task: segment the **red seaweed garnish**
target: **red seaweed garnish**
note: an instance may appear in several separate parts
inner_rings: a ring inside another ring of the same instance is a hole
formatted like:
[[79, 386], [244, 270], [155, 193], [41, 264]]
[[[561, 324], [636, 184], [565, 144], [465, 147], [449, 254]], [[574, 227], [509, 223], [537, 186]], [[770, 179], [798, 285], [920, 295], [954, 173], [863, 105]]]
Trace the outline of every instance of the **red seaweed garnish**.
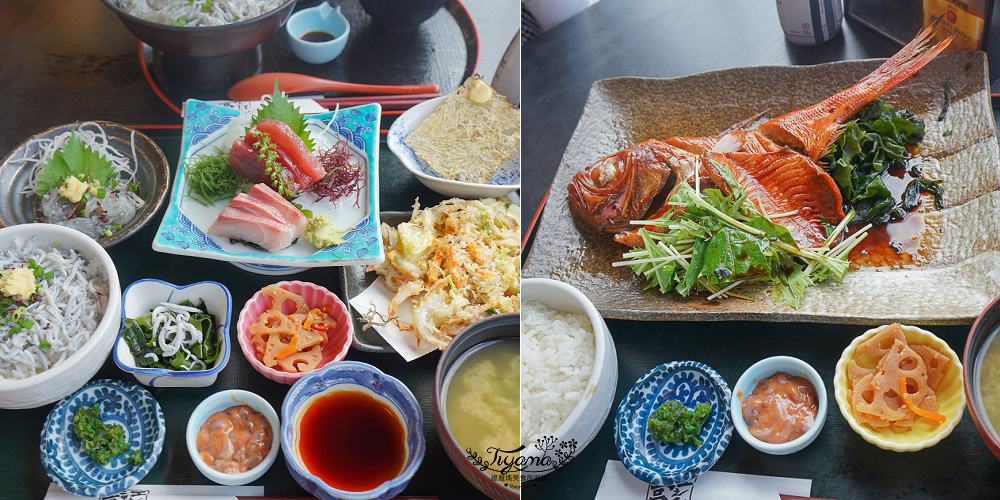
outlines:
[[308, 186], [307, 190], [318, 195], [318, 199], [329, 198], [332, 202], [352, 193], [356, 193], [355, 207], [359, 206], [361, 190], [366, 187], [366, 179], [364, 169], [358, 164], [350, 162], [350, 153], [347, 141], [341, 138], [337, 143], [328, 148], [318, 150], [317, 155], [321, 164], [327, 173], [324, 177]]

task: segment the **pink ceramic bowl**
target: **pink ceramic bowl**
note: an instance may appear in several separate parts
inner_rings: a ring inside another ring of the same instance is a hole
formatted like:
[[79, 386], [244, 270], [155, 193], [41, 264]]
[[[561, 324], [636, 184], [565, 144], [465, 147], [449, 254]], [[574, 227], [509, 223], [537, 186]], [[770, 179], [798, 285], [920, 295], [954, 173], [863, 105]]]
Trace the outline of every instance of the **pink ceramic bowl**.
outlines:
[[[353, 324], [347, 308], [337, 296], [322, 286], [300, 281], [282, 281], [273, 285], [302, 296], [309, 308], [318, 308], [328, 305], [332, 308], [327, 314], [336, 321], [336, 326], [327, 332], [329, 340], [323, 351], [322, 359], [316, 369], [320, 368], [332, 362], [343, 360], [352, 342], [354, 333]], [[279, 383], [292, 384], [309, 372], [291, 373], [279, 369], [266, 367], [258, 357], [255, 348], [251, 342], [252, 335], [249, 330], [250, 326], [257, 321], [261, 313], [271, 306], [271, 298], [258, 291], [244, 306], [239, 316], [237, 327], [238, 341], [245, 357], [255, 369], [266, 377]], [[292, 311], [284, 309], [285, 314]]]

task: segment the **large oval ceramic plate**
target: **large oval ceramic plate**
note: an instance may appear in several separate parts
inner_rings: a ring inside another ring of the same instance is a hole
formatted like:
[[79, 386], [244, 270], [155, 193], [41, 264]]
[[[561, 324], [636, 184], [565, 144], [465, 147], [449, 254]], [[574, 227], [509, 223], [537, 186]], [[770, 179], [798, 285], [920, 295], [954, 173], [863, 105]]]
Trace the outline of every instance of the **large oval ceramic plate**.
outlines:
[[23, 159], [41, 156], [41, 150], [37, 141], [41, 139], [52, 139], [82, 125], [92, 127], [91, 123], [97, 124], [106, 134], [108, 145], [132, 160], [136, 168], [135, 182], [139, 185], [139, 194], [145, 203], [132, 219], [118, 231], [96, 240], [106, 249], [127, 239], [146, 225], [165, 203], [170, 182], [170, 170], [168, 162], [159, 147], [147, 136], [131, 128], [113, 122], [97, 121], [67, 124], [56, 126], [32, 136], [8, 154], [0, 164], [0, 227], [36, 222], [45, 222], [35, 217], [38, 198], [35, 194], [22, 195], [35, 163]]
[[[667, 485], [689, 481], [710, 469], [723, 454], [731, 439], [733, 427], [729, 414], [730, 389], [722, 377], [706, 365], [692, 361], [674, 361], [654, 368], [639, 378], [620, 403], [614, 425], [616, 449], [627, 470], [640, 479], [654, 485]], [[663, 443], [655, 439], [648, 427], [649, 416], [667, 400], [677, 400], [690, 409], [700, 402], [711, 403], [712, 409], [698, 437], [703, 445]]]
[[184, 127], [178, 169], [168, 207], [152, 244], [153, 250], [163, 252], [232, 262], [245, 269], [262, 274], [286, 274], [311, 267], [367, 264], [381, 262], [384, 256], [379, 225], [378, 197], [379, 187], [378, 169], [380, 105], [370, 104], [341, 110], [334, 117], [334, 111], [308, 116], [307, 125], [318, 147], [332, 145], [342, 137], [347, 140], [353, 161], [359, 162], [366, 172], [366, 183], [356, 200], [353, 195], [333, 202], [329, 200], [317, 201], [313, 194], [303, 194], [294, 201], [317, 215], [330, 215], [338, 228], [354, 227], [344, 236], [346, 243], [318, 250], [303, 238], [279, 252], [268, 252], [232, 242], [225, 238], [208, 234], [207, 230], [230, 201], [224, 200], [208, 207], [188, 196], [188, 181], [185, 171], [189, 160], [201, 154], [214, 154], [216, 147], [223, 147], [227, 124], [240, 114], [238, 110], [196, 100], [187, 100], [184, 110]]
[[476, 198], [502, 196], [520, 187], [520, 141], [516, 152], [511, 158], [503, 162], [486, 184], [465, 182], [442, 178], [428, 166], [404, 141], [419, 125], [425, 119], [443, 103], [447, 96], [443, 96], [428, 100], [410, 108], [396, 119], [390, 127], [387, 136], [387, 143], [390, 149], [400, 160], [407, 169], [416, 176], [420, 182], [432, 190], [441, 194], [469, 199]]
[[[134, 485], [145, 476], [155, 464], [162, 450], [165, 436], [165, 422], [162, 410], [150, 393], [139, 386], [117, 380], [107, 379], [91, 381], [74, 394], [58, 402], [49, 413], [42, 431], [40, 448], [42, 462], [47, 474], [54, 483], [66, 491], [80, 496], [97, 497], [113, 495]], [[80, 440], [73, 431], [73, 418], [78, 408], [90, 407], [98, 403], [102, 412], [100, 417], [103, 422], [121, 425], [125, 430], [125, 438], [129, 444], [129, 451], [112, 459], [107, 465], [100, 465], [89, 457], [82, 449]], [[130, 464], [126, 459], [133, 450], [139, 450], [144, 462], [138, 465]]]
[[[880, 64], [882, 60], [852, 61], [811, 66], [738, 68], [673, 79], [617, 78], [595, 82], [558, 169], [523, 272], [523, 277], [555, 277], [582, 290], [606, 318], [641, 320], [727, 320], [831, 322], [853, 324], [879, 324], [897, 321], [913, 324], [970, 324], [1000, 292], [1000, 278], [995, 269], [1000, 257], [1000, 149], [991, 105], [985, 53], [966, 52], [941, 56], [882, 97], [898, 109], [909, 109], [925, 120], [925, 138], [914, 153], [923, 158], [923, 175], [944, 181], [944, 209], [928, 211], [923, 234], [927, 263], [908, 269], [863, 269], [849, 272], [843, 283], [829, 282], [808, 289], [798, 309], [773, 303], [770, 290], [760, 286], [755, 300], [731, 299], [708, 301], [705, 295], [685, 298], [651, 289], [627, 267], [613, 267], [611, 263], [621, 260], [625, 247], [583, 225], [569, 212], [567, 188], [572, 176], [595, 161], [625, 147], [652, 138], [711, 135], [764, 111], [769, 118], [816, 103], [861, 79]], [[939, 121], [946, 81], [950, 81], [951, 106], [944, 119]]]

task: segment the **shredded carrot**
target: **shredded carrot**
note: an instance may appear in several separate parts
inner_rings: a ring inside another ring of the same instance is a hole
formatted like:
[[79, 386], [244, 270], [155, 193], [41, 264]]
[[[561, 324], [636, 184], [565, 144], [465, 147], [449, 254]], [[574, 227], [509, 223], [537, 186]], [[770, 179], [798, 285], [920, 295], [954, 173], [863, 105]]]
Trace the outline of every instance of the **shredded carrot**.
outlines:
[[276, 359], [281, 359], [290, 355], [298, 351], [296, 348], [299, 335], [297, 333], [293, 335], [290, 343], [276, 355]]
[[943, 423], [947, 420], [946, 416], [936, 413], [924, 410], [912, 403], [906, 391], [905, 377], [900, 377], [900, 394], [907, 407], [919, 416], [933, 420], [939, 423]]

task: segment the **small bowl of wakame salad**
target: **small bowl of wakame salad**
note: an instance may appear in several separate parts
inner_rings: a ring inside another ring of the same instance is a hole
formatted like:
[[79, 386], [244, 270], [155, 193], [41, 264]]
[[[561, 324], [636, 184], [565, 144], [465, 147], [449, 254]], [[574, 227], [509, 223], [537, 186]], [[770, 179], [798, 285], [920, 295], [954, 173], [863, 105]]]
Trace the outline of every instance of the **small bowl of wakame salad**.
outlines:
[[122, 296], [122, 325], [112, 353], [116, 364], [123, 370], [133, 374], [139, 383], [151, 387], [205, 387], [214, 383], [219, 373], [228, 363], [231, 350], [229, 333], [232, 299], [230, 291], [221, 283], [206, 281], [180, 286], [156, 279], [141, 279], [128, 286]]
[[144, 227], [166, 202], [170, 173], [169, 164], [159, 147], [145, 134], [123, 125], [102, 121], [61, 124], [27, 139], [0, 161], [0, 213], [0, 227], [36, 222], [53, 223], [77, 229], [98, 241], [105, 249], [126, 239]]

